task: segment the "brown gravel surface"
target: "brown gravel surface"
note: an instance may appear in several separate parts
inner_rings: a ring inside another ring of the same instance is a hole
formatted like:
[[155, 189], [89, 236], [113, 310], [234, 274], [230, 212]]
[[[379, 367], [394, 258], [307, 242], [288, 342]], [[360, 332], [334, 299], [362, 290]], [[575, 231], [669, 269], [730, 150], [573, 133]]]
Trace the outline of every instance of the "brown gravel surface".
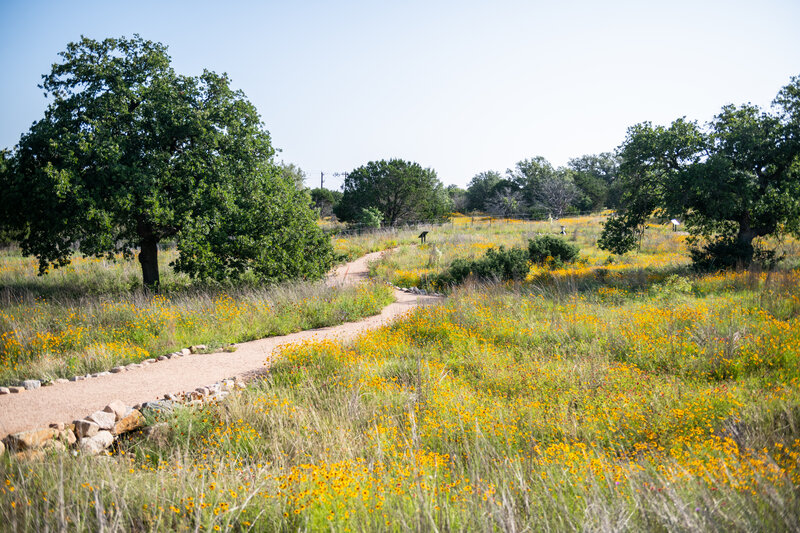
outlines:
[[[384, 308], [380, 314], [360, 321], [241, 343], [236, 351], [193, 355], [178, 357], [119, 373], [75, 382], [62, 383], [14, 394], [0, 395], [0, 436], [32, 429], [45, 427], [54, 422], [70, 422], [88, 415], [117, 399], [129, 406], [162, 398], [167, 393], [175, 394], [211, 384], [226, 378], [249, 375], [264, 370], [276, 348], [310, 339], [326, 339], [351, 340], [364, 331], [381, 327], [417, 306], [441, 302], [439, 297], [414, 295], [395, 290], [396, 301]], [[368, 263], [377, 259], [382, 252], [375, 252], [340, 267], [329, 276], [328, 285], [356, 283], [367, 278]]]

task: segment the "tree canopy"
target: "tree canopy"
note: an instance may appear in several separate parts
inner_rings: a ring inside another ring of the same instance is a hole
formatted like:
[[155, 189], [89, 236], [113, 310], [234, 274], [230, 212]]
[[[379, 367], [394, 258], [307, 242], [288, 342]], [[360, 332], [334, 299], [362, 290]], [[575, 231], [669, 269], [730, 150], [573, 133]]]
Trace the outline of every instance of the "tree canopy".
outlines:
[[165, 46], [136, 36], [131, 39], [82, 40], [69, 44], [40, 86], [51, 99], [44, 116], [21, 137], [1, 177], [6, 207], [0, 214], [4, 226], [10, 225], [23, 230], [22, 252], [38, 257], [40, 273], [67, 264], [76, 249], [87, 255], [132, 257], [138, 248], [145, 286], [158, 287], [158, 242], [176, 241], [180, 254], [174, 268], [202, 278], [222, 279], [249, 270], [264, 280], [322, 276], [332, 261], [330, 244], [316, 225], [308, 194], [298, 190], [273, 159], [275, 151], [254, 107], [240, 91], [231, 90], [227, 76], [207, 71], [196, 77], [175, 74]]
[[468, 208], [501, 216], [513, 216], [526, 215], [536, 217], [554, 216], [558, 218], [569, 212], [583, 212], [601, 210], [606, 204], [610, 184], [616, 179], [616, 161], [609, 153], [588, 155], [570, 161], [569, 167], [554, 168], [545, 157], [538, 156], [518, 162], [513, 169], [507, 169], [505, 177], [495, 171], [481, 172], [473, 177], [468, 186], [467, 192]]
[[652, 214], [682, 219], [689, 233], [705, 242], [691, 252], [696, 262], [719, 267], [750, 263], [758, 250], [753, 243], [755, 238], [771, 235], [798, 234], [800, 227], [800, 76], [780, 91], [773, 105], [774, 113], [767, 113], [753, 105], [727, 106], [704, 128], [684, 118], [674, 121], [669, 127], [653, 126], [649, 121], [631, 127], [619, 152], [621, 158], [620, 179], [624, 192], [621, 199], [621, 210], [607, 221], [598, 244], [603, 248], [622, 254], [635, 246], [635, 235]]
[[358, 221], [364, 208], [376, 208], [382, 213], [384, 224], [393, 225], [404, 222], [425, 221], [441, 218], [449, 212], [451, 205], [447, 192], [433, 170], [421, 167], [418, 163], [405, 161], [400, 159], [390, 159], [370, 162], [350, 172], [345, 179], [343, 187], [343, 195], [335, 210], [336, 216], [345, 221]]
[[621, 192], [617, 178], [619, 170], [619, 158], [611, 153], [606, 152], [598, 154], [590, 154], [569, 160], [568, 166], [573, 172], [573, 177], [575, 184], [581, 191], [581, 196], [578, 206], [580, 211], [596, 211], [604, 207], [615, 208], [618, 204]]
[[318, 212], [320, 218], [330, 217], [334, 213], [334, 209], [341, 199], [343, 193], [340, 191], [335, 191], [324, 188], [315, 188], [310, 191], [311, 200], [313, 206]]
[[470, 181], [467, 188], [467, 209], [474, 211], [486, 211], [487, 207], [486, 202], [497, 192], [498, 186], [503, 180], [502, 175], [496, 171], [486, 171], [476, 174]]

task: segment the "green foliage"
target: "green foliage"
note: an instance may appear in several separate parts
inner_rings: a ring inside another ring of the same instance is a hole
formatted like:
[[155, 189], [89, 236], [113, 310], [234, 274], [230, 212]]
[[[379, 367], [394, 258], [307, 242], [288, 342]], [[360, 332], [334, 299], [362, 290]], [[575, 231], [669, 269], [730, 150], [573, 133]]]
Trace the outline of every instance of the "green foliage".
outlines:
[[516, 281], [524, 279], [530, 270], [530, 263], [543, 264], [547, 263], [552, 267], [558, 268], [577, 259], [580, 251], [578, 247], [558, 238], [550, 236], [542, 236], [529, 240], [527, 250], [518, 247], [506, 248], [502, 245], [497, 248], [490, 248], [484, 256], [475, 259], [461, 258], [456, 258], [445, 271], [438, 275], [434, 281], [434, 285], [443, 286], [454, 286], [462, 283], [471, 276], [484, 281]]
[[665, 127], [644, 123], [630, 127], [625, 143], [620, 147], [620, 183], [624, 190], [619, 212], [608, 220], [598, 246], [622, 254], [635, 246], [636, 234], [655, 211], [660, 216], [680, 218], [692, 236], [705, 238], [710, 244], [692, 254], [700, 266], [725, 267], [750, 264], [754, 257], [753, 240], [759, 237], [800, 233], [800, 112], [800, 78], [793, 78], [791, 83], [780, 92], [774, 103], [776, 114], [767, 114], [754, 105], [725, 106], [705, 130], [682, 118]]
[[379, 209], [375, 207], [368, 207], [366, 208], [362, 208], [357, 221], [366, 227], [373, 228], [380, 228], [383, 216]]
[[432, 169], [423, 169], [420, 164], [397, 159], [370, 162], [352, 171], [345, 179], [342, 198], [334, 212], [341, 220], [348, 221], [357, 220], [363, 208], [377, 208], [383, 215], [383, 222], [388, 225], [424, 220], [426, 221], [444, 218], [451, 208], [451, 202], [446, 191]]
[[532, 206], [539, 203], [537, 196], [544, 181], [553, 177], [556, 171], [546, 158], [541, 156], [537, 156], [530, 159], [526, 159], [518, 162], [513, 170], [507, 170], [507, 174], [509, 178], [523, 194], [523, 200], [527, 205]]
[[529, 260], [533, 263], [542, 264], [549, 262], [556, 267], [561, 267], [566, 263], [574, 262], [579, 256], [580, 250], [577, 246], [569, 243], [559, 238], [546, 235], [529, 240], [528, 247]]
[[467, 193], [467, 209], [471, 211], [487, 211], [486, 201], [490, 199], [497, 192], [499, 184], [503, 181], [502, 175], [495, 171], [486, 171], [475, 175], [468, 184]]
[[617, 182], [619, 170], [619, 159], [611, 153], [602, 153], [594, 155], [586, 155], [570, 160], [568, 165], [574, 172], [574, 180], [577, 187], [581, 190], [582, 197], [578, 205], [580, 211], [599, 210], [605, 207], [616, 207], [619, 201], [620, 189]]
[[514, 169], [508, 169], [504, 179], [499, 172], [491, 171], [481, 172], [473, 177], [468, 186], [467, 195], [467, 206], [469, 210], [481, 211], [501, 216], [518, 215], [524, 213], [535, 218], [560, 217], [567, 213], [601, 210], [608, 202], [610, 192], [618, 196], [619, 187], [617, 183], [618, 161], [611, 153], [595, 154], [571, 160], [568, 167], [555, 168], [543, 157], [539, 156], [517, 162]]
[[507, 249], [501, 245], [498, 249], [490, 248], [483, 257], [475, 259], [458, 258], [453, 261], [449, 269], [440, 275], [438, 281], [439, 285], [448, 286], [462, 284], [469, 276], [473, 276], [480, 280], [486, 281], [511, 280], [522, 280], [529, 271], [528, 254], [524, 249], [518, 248]]
[[563, 168], [559, 168], [550, 175], [545, 177], [539, 182], [537, 190], [532, 193], [533, 201], [533, 206], [545, 212], [549, 215], [557, 219], [575, 209], [573, 204], [581, 198], [580, 190], [575, 185], [573, 176], [574, 172], [568, 169]]
[[747, 266], [742, 259], [748, 257], [752, 258], [752, 262], [768, 270], [774, 269], [784, 257], [773, 250], [767, 249], [759, 245], [754, 245], [749, 242], [741, 242], [729, 236], [722, 236], [704, 243], [690, 246], [689, 251], [695, 269], [699, 271], [714, 271], [735, 268], [741, 268]]
[[468, 192], [454, 184], [446, 186], [446, 191], [452, 206], [452, 211], [461, 213], [465, 212], [469, 209], [468, 204]]
[[579, 210], [583, 212], [598, 211], [602, 209], [606, 204], [608, 193], [608, 186], [601, 180], [589, 174], [579, 173], [575, 172], [573, 176], [574, 183], [580, 192], [580, 198], [576, 203]]
[[1, 175], [5, 207], [0, 214], [0, 223], [25, 230], [21, 245], [24, 254], [37, 256], [40, 272], [68, 264], [75, 249], [88, 256], [131, 257], [138, 248], [145, 286], [158, 287], [158, 243], [174, 239], [182, 253], [175, 267], [196, 277], [220, 279], [250, 270], [263, 279], [272, 281], [294, 276], [319, 277], [331, 263], [332, 254], [310, 214], [309, 199], [297, 192], [294, 181], [272, 161], [275, 151], [254, 107], [241, 92], [230, 89], [228, 77], [207, 71], [195, 78], [174, 73], [165, 46], [136, 36], [132, 39], [83, 40], [69, 44], [41, 85], [52, 100], [44, 115], [22, 138]]
[[210, 205], [203, 217], [188, 221], [179, 235], [178, 243], [179, 257], [174, 263], [175, 270], [200, 278], [218, 280], [235, 279], [245, 272], [251, 272], [260, 280], [276, 282], [292, 279], [321, 279], [333, 264], [333, 253], [330, 240], [316, 225], [316, 213], [309, 208], [310, 200], [307, 192], [298, 190], [292, 184], [272, 176], [262, 174], [254, 177], [246, 188], [240, 188], [238, 183], [231, 184], [229, 201], [218, 205]]
[[623, 254], [635, 248], [642, 234], [646, 217], [640, 216], [630, 211], [625, 211], [608, 218], [604, 224], [603, 230], [597, 242], [598, 248], [609, 251], [615, 254]]
[[304, 189], [305, 187], [304, 182], [307, 174], [298, 166], [292, 163], [279, 162], [279, 166], [281, 175], [287, 181], [294, 184], [297, 189]]
[[655, 297], [662, 299], [668, 299], [678, 295], [684, 295], [691, 294], [693, 290], [693, 286], [691, 281], [685, 277], [675, 274], [670, 274], [663, 282], [652, 284], [651, 291]]
[[324, 188], [315, 188], [310, 191], [311, 199], [313, 205], [318, 211], [321, 218], [329, 217], [333, 214], [336, 207], [341, 200], [343, 193], [339, 191], [335, 191]]

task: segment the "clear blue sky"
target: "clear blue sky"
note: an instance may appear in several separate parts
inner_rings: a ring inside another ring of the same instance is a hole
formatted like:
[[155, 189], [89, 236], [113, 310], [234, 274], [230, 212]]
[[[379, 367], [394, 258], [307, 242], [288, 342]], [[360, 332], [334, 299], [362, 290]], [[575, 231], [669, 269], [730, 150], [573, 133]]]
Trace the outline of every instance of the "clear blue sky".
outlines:
[[[274, 2], [168, 1], [0, 1], [0, 147], [11, 147], [42, 113], [47, 103], [37, 85], [66, 44], [84, 35], [95, 39], [134, 34], [168, 45], [177, 72], [197, 75], [205, 68], [226, 73], [257, 107], [283, 160], [305, 169], [309, 186], [318, 183], [320, 172], [348, 171], [373, 159], [400, 157], [435, 169], [443, 183], [464, 186], [474, 174], [486, 170], [504, 171], [520, 160], [541, 154], [557, 166], [583, 154], [613, 150], [624, 139], [626, 128], [643, 120], [666, 124], [680, 115], [706, 122], [725, 104], [750, 102], [766, 107], [791, 76], [800, 74], [800, 0], [730, 1], [468, 1], [290, 1]], [[337, 187], [342, 180], [331, 179], [326, 185]]]

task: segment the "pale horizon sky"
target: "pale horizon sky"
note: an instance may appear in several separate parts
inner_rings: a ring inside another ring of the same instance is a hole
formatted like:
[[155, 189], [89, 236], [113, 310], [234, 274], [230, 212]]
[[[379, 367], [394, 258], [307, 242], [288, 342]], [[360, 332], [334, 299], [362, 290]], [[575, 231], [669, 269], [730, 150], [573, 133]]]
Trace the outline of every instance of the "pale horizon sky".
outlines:
[[518, 161], [541, 154], [557, 167], [580, 155], [614, 150], [624, 139], [627, 127], [645, 120], [664, 125], [681, 116], [705, 123], [725, 105], [751, 102], [767, 109], [779, 89], [800, 73], [800, 4], [797, 0], [733, 1], [577, 1], [547, 2], [405, 1], [196, 2], [0, 1], [0, 148], [11, 148], [42, 114], [48, 102], [37, 85], [67, 44], [84, 36], [96, 39], [134, 35], [167, 44], [176, 72], [194, 76], [206, 69], [228, 73], [235, 88], [242, 90], [258, 109], [282, 160], [304, 169], [309, 187], [319, 186], [319, 172], [326, 172], [326, 187], [337, 188], [342, 180], [331, 176], [378, 159], [398, 157], [435, 169], [443, 183], [465, 186], [476, 173], [487, 170], [505, 171]]

